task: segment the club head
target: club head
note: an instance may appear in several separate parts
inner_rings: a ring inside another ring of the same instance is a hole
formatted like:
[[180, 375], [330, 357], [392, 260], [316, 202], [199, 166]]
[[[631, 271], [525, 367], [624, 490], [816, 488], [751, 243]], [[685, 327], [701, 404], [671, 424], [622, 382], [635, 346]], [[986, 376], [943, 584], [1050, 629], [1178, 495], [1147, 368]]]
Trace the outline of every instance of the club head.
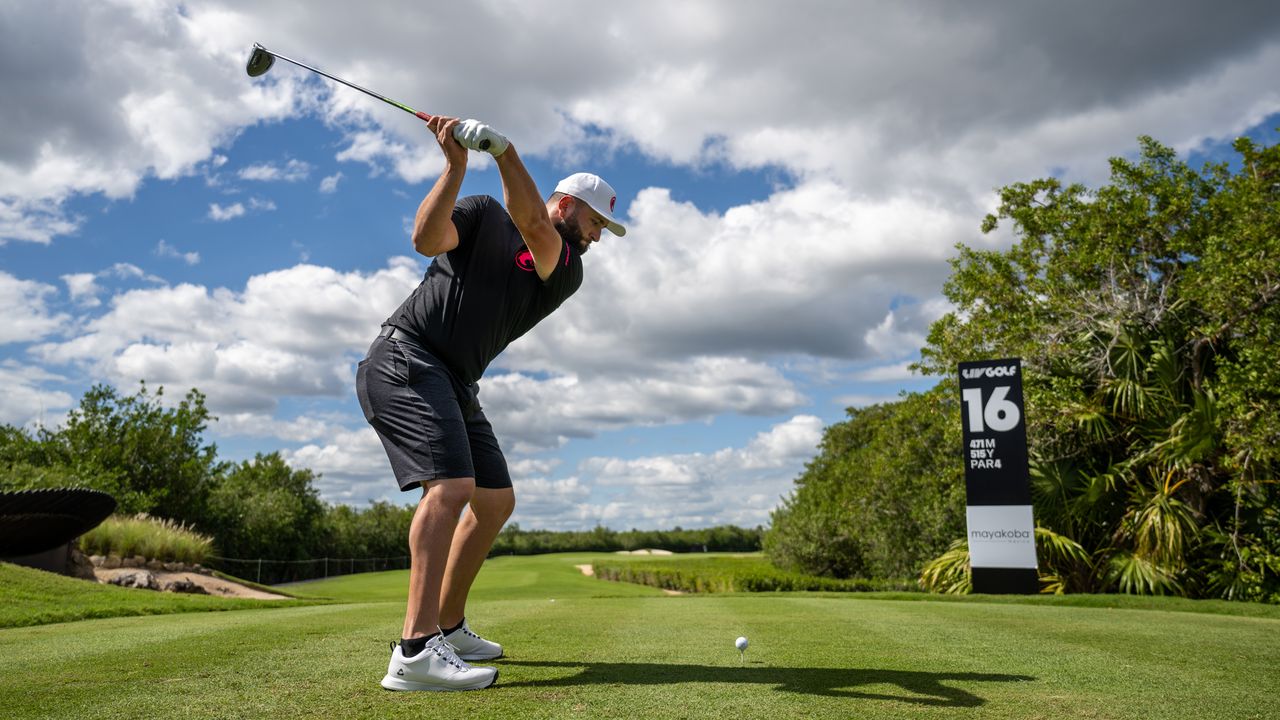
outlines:
[[246, 71], [249, 76], [254, 77], [260, 76], [264, 74], [272, 67], [275, 57], [260, 44], [255, 43], [253, 51], [249, 59], [246, 67]]

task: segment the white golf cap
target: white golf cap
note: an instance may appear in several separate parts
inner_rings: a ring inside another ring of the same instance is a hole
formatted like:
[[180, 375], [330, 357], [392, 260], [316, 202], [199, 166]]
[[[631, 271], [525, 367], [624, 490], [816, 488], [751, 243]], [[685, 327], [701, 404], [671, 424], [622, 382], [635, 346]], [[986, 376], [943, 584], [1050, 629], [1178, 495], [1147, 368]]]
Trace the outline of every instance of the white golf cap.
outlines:
[[555, 192], [562, 193], [576, 198], [585, 202], [608, 222], [608, 229], [614, 235], [620, 237], [625, 235], [626, 231], [625, 227], [616, 221], [612, 214], [616, 200], [616, 193], [610, 185], [597, 175], [583, 172], [571, 175], [561, 180], [555, 188]]

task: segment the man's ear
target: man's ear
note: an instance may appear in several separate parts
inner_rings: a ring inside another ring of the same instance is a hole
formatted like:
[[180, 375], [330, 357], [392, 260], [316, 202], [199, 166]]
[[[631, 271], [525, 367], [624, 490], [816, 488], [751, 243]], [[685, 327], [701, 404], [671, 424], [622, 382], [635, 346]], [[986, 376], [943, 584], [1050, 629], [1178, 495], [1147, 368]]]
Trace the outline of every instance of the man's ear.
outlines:
[[561, 218], [567, 218], [571, 212], [577, 199], [569, 195], [563, 195], [558, 201], [557, 205]]

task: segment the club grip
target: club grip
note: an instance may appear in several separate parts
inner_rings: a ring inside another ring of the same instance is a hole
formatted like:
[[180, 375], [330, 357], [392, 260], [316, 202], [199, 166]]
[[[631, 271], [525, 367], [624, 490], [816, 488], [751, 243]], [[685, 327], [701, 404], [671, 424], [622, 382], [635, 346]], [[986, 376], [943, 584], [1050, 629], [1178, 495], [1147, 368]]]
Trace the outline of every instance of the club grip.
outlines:
[[[432, 119], [432, 116], [424, 112], [419, 111], [414, 113], [418, 118], [428, 122]], [[483, 151], [487, 151], [491, 145], [491, 141], [487, 139], [480, 141], [479, 149]], [[459, 128], [455, 128], [455, 136], [458, 129]]]

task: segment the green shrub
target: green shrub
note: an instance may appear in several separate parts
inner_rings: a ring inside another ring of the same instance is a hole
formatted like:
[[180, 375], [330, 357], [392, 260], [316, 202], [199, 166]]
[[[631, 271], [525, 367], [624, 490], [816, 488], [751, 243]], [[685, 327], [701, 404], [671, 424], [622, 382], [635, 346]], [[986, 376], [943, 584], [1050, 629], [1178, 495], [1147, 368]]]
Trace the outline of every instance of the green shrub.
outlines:
[[623, 559], [598, 560], [593, 563], [594, 574], [601, 579], [636, 583], [675, 591], [697, 593], [810, 591], [854, 592], [859, 591], [918, 590], [916, 584], [908, 579], [893, 580], [837, 579], [784, 571], [774, 567], [762, 556], [744, 557], [683, 557], [639, 560]]
[[213, 552], [212, 539], [171, 520], [150, 517], [145, 514], [140, 514], [130, 517], [112, 516], [80, 538], [80, 549], [88, 555], [114, 555], [120, 557], [142, 556], [150, 560], [175, 561], [191, 564], [204, 562], [205, 558]]

